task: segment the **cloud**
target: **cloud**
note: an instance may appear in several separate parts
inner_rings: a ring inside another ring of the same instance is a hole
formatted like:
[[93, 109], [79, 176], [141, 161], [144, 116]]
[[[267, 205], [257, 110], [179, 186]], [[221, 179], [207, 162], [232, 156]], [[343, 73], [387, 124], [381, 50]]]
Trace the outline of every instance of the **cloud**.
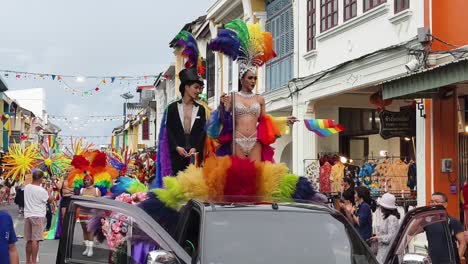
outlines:
[[[59, 0], [29, 1], [19, 0], [17, 1], [3, 1], [0, 32], [2, 39], [0, 51], [0, 69], [78, 75], [156, 75], [165, 70], [174, 60], [173, 52], [168, 45], [170, 41], [185, 24], [204, 14], [215, 0], [200, 0], [194, 1], [182, 0], [165, 2], [150, 0], [131, 1], [125, 0], [99, 0], [65, 1]], [[76, 96], [65, 90], [58, 81], [27, 78], [16, 79], [14, 75], [5, 79], [10, 90], [38, 87], [45, 87], [47, 110], [52, 115], [63, 115], [71, 117], [104, 114], [122, 114], [122, 99], [119, 94], [129, 91], [135, 94], [137, 83], [120, 82], [99, 86], [100, 90], [96, 95], [89, 97]], [[96, 135], [109, 136], [114, 128], [122, 123], [117, 121], [87, 124], [81, 120], [72, 120], [72, 124], [61, 122], [56, 122], [62, 129], [62, 135]], [[66, 79], [72, 86], [84, 90], [94, 89], [99, 80], [91, 80], [81, 85], [70, 79]], [[96, 144], [109, 143], [109, 138], [92, 139]], [[139, 84], [144, 85], [153, 84], [152, 79]]]

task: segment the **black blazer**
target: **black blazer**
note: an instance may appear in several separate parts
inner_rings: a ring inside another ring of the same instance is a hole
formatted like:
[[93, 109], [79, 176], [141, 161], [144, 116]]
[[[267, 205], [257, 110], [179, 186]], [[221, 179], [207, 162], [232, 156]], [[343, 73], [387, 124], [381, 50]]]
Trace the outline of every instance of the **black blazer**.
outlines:
[[178, 104], [183, 102], [180, 100], [172, 103], [168, 107], [166, 121], [166, 126], [170, 150], [171, 152], [171, 158], [174, 176], [179, 171], [185, 169], [190, 162], [190, 160], [182, 157], [177, 153], [176, 148], [179, 147], [188, 148], [187, 151], [191, 148], [195, 148], [199, 154], [200, 160], [203, 160], [203, 151], [206, 135], [205, 124], [206, 126], [206, 115], [205, 108], [201, 105], [197, 103], [193, 103], [195, 107], [198, 106], [198, 111], [197, 113], [191, 129], [190, 136], [187, 143], [186, 140], [185, 134], [182, 123], [184, 122], [180, 118]]

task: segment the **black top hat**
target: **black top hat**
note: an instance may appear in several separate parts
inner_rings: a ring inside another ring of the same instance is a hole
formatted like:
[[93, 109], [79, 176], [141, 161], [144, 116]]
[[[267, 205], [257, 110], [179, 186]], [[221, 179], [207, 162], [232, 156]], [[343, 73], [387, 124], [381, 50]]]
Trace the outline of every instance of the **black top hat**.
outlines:
[[202, 87], [204, 84], [202, 77], [198, 75], [197, 70], [194, 68], [191, 68], [187, 69], [183, 69], [183, 70], [179, 72], [179, 77], [181, 84], [180, 82], [179, 90], [183, 96], [183, 92], [185, 88], [184, 86], [188, 83], [193, 83], [198, 82]]

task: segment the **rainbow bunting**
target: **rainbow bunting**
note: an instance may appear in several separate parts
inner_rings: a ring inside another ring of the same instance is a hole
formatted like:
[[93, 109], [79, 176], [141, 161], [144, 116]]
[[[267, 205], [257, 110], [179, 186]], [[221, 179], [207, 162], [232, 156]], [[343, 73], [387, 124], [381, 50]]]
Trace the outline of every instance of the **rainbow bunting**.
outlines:
[[343, 126], [339, 124], [335, 124], [332, 119], [305, 119], [304, 122], [308, 130], [315, 133], [321, 137], [327, 137], [333, 134], [336, 134], [345, 130]]

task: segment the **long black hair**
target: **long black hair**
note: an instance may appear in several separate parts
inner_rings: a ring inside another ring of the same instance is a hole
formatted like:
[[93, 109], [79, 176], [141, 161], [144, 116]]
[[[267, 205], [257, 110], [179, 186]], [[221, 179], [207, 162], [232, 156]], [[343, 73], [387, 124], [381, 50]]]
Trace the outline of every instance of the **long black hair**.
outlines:
[[370, 207], [373, 213], [374, 212], [375, 212], [377, 208], [377, 205], [375, 201], [371, 197], [369, 189], [364, 186], [359, 186], [355, 188], [355, 191], [358, 197], [363, 199], [365, 203], [367, 203]]
[[394, 215], [397, 219], [400, 219], [400, 215], [397, 209], [388, 209], [381, 206], [381, 208], [380, 206], [383, 215], [383, 219], [387, 219], [390, 215]]

